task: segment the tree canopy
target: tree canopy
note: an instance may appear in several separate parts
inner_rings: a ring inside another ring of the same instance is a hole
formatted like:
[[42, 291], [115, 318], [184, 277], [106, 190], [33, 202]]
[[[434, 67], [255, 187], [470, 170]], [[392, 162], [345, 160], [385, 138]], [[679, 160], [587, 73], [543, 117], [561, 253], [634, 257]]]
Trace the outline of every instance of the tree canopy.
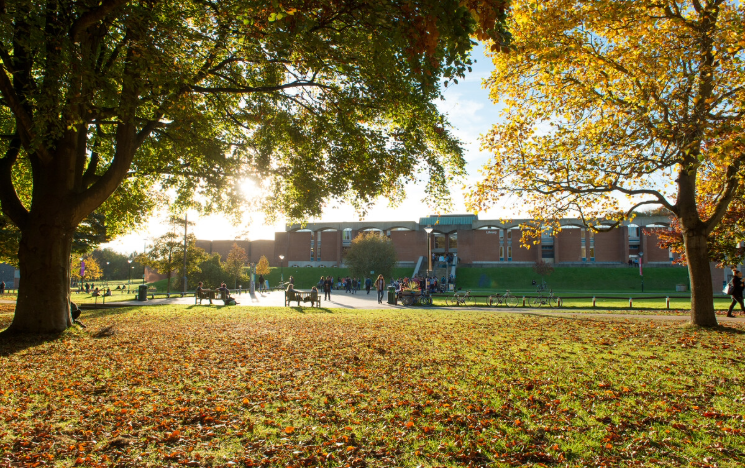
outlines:
[[[166, 275], [167, 279], [167, 293], [170, 293], [172, 274], [176, 271], [181, 271], [183, 275], [184, 261], [184, 245], [183, 238], [173, 232], [168, 232], [155, 240], [153, 245], [150, 250], [143, 253], [137, 258], [138, 262], [162, 274]], [[191, 273], [196, 273], [200, 271], [200, 265], [207, 257], [206, 252], [202, 249], [196, 246], [197, 238], [192, 234], [188, 234], [187, 239], [186, 264], [187, 275]]]
[[[439, 97], [443, 79], [458, 79], [470, 68], [471, 36], [506, 41], [504, 0], [288, 0], [280, 3], [255, 0], [196, 1], [60, 0], [55, 1], [8, 1], [0, 3], [0, 201], [2, 212], [21, 233], [18, 255], [22, 281], [11, 331], [60, 331], [70, 325], [66, 288], [71, 238], [77, 225], [95, 210], [105, 215], [109, 234], [137, 225], [153, 206], [171, 197], [174, 210], [187, 206], [230, 211], [245, 201], [240, 188], [247, 179], [272, 194], [262, 206], [270, 215], [283, 214], [291, 220], [319, 214], [328, 200], [342, 197], [362, 208], [381, 195], [395, 202], [403, 197], [403, 187], [423, 174], [430, 181], [426, 188], [438, 197], [447, 192], [449, 176], [463, 174], [462, 149], [433, 102]], [[47, 298], [32, 294], [44, 286]]]
[[368, 233], [361, 233], [353, 240], [349, 249], [344, 257], [344, 263], [349, 267], [350, 273], [353, 277], [365, 278], [371, 276], [372, 274], [377, 275], [381, 274], [386, 278], [390, 277], [397, 261], [397, 256], [395, 248], [389, 238], [376, 232], [370, 232]]
[[[512, 195], [521, 209], [527, 203], [531, 216], [545, 221], [543, 229], [562, 216], [579, 216], [594, 230], [612, 227], [643, 205], [662, 205], [679, 221], [684, 238], [692, 286], [692, 323], [715, 326], [706, 238], [716, 229], [733, 199], [743, 196], [743, 127], [745, 123], [744, 8], [741, 2], [718, 0], [663, 0], [655, 2], [631, 2], [571, 0], [514, 0], [508, 25], [513, 41], [508, 54], [492, 54], [495, 70], [488, 82], [492, 98], [505, 106], [505, 119], [483, 138], [483, 146], [493, 153], [493, 159], [484, 169], [484, 179], [475, 186], [470, 202], [478, 211]], [[708, 198], [710, 209], [698, 211], [701, 200]]]

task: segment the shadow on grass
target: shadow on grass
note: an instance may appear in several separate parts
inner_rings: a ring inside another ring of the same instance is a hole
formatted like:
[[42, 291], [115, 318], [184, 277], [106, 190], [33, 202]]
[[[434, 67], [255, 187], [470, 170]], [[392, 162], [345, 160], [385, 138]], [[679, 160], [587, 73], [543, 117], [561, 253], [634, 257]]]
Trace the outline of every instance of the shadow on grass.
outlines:
[[10, 332], [6, 329], [0, 333], [0, 357], [7, 357], [16, 353], [51, 342], [56, 341], [65, 336], [65, 333], [43, 334], [29, 334]]

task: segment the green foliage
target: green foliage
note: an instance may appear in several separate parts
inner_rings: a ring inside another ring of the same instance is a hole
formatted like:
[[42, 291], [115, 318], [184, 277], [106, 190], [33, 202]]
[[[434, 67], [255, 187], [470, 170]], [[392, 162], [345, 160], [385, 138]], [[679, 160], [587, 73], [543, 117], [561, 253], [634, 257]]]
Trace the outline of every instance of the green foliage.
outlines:
[[361, 233], [352, 241], [351, 245], [344, 258], [344, 262], [350, 268], [350, 273], [353, 277], [366, 278], [370, 276], [373, 270], [375, 276], [382, 274], [386, 280], [389, 280], [397, 261], [396, 251], [390, 239], [375, 232]]
[[243, 275], [244, 266], [248, 261], [248, 257], [244, 249], [234, 243], [232, 249], [228, 254], [227, 259], [223, 267], [224, 271], [231, 277], [228, 284], [232, 283], [235, 284]]
[[[138, 256], [137, 260], [144, 265], [158, 272], [167, 276], [168, 284], [167, 292], [170, 292], [171, 282], [172, 275], [174, 271], [182, 271], [184, 264], [184, 247], [183, 238], [174, 232], [169, 232], [155, 240], [154, 244], [150, 250]], [[187, 280], [189, 272], [200, 272], [200, 265], [207, 256], [204, 250], [196, 246], [197, 238], [192, 234], [188, 234], [187, 239], [186, 266]]]

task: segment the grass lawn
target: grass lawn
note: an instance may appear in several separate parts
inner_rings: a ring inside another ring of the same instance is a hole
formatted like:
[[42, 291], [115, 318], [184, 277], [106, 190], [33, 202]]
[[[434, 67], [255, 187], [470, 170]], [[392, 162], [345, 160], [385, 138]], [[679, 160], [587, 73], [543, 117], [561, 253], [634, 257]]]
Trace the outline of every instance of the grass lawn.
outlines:
[[[556, 291], [571, 291], [594, 292], [607, 291], [633, 293], [641, 293], [641, 279], [638, 268], [630, 267], [613, 268], [599, 267], [556, 267], [553, 273], [545, 278], [548, 285]], [[531, 284], [532, 280], [541, 281], [531, 267], [505, 267], [501, 268], [457, 268], [458, 286], [464, 289], [491, 289], [502, 292], [506, 289], [517, 291], [535, 291], [535, 287]], [[687, 267], [644, 267], [644, 292], [662, 292], [674, 294], [676, 284], [689, 285]]]
[[[0, 466], [44, 465], [121, 466], [425, 466], [706, 466], [733, 467], [745, 465], [745, 329], [742, 324], [704, 331], [671, 323], [642, 320], [608, 321], [496, 314], [492, 311], [367, 311], [320, 309], [276, 309], [165, 306], [84, 313], [85, 330], [74, 328], [56, 340], [6, 339], [0, 342]], [[0, 330], [11, 321], [10, 308], [0, 309]], [[95, 331], [113, 325], [112, 336], [95, 337]]]

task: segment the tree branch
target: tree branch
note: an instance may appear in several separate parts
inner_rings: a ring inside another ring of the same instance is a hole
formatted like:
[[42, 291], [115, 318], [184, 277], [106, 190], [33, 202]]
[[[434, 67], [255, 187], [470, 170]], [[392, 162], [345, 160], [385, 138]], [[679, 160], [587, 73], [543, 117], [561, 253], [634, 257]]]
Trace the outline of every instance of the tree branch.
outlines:
[[78, 42], [81, 40], [80, 36], [87, 28], [104, 19], [109, 14], [116, 9], [125, 4], [130, 0], [105, 0], [97, 8], [90, 10], [80, 16], [72, 25], [69, 32], [69, 36], [73, 42]]
[[9, 147], [5, 155], [0, 161], [0, 205], [3, 211], [13, 222], [17, 226], [22, 229], [27, 222], [29, 216], [28, 212], [19, 199], [12, 182], [12, 168], [16, 161], [20, 151], [21, 143], [20, 137], [16, 136], [10, 143]]

